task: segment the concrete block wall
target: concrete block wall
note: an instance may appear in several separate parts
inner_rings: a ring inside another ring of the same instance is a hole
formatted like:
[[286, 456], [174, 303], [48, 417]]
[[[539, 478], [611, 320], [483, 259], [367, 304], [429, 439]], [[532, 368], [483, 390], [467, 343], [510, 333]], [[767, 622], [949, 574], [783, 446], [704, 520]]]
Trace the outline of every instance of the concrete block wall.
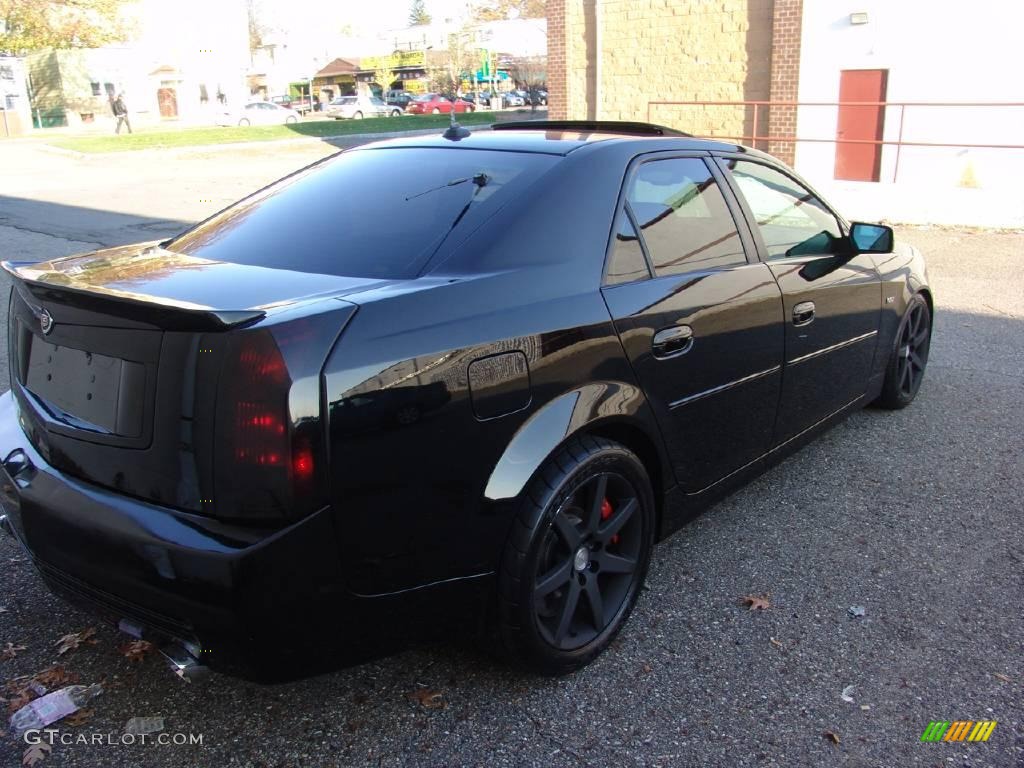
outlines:
[[[550, 106], [552, 118], [592, 118], [618, 120], [649, 120], [698, 134], [722, 136], [748, 136], [753, 134], [753, 109], [740, 107], [705, 107], [673, 105], [648, 105], [652, 101], [723, 101], [768, 100], [770, 93], [772, 60], [773, 0], [548, 0]], [[759, 118], [758, 134], [767, 132], [767, 113]]]

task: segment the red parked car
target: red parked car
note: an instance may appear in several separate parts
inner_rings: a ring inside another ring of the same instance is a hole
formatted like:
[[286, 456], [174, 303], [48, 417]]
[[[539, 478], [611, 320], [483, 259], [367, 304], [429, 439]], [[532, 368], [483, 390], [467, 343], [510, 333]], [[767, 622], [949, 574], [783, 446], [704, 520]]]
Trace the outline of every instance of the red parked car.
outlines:
[[[406, 112], [410, 114], [449, 114], [453, 108], [453, 101], [444, 95], [432, 93], [415, 96], [406, 107]], [[473, 105], [460, 101], [454, 101], [454, 109], [455, 113], [470, 112], [474, 110]]]

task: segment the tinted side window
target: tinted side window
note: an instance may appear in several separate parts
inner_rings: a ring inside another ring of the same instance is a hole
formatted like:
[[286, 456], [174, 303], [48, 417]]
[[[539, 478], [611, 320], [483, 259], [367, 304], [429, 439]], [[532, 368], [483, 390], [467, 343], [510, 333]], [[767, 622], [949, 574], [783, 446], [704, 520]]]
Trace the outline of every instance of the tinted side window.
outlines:
[[627, 282], [649, 277], [649, 271], [635, 230], [624, 210], [620, 210], [613, 240], [605, 282], [609, 285]]
[[736, 227], [722, 194], [706, 164], [700, 158], [673, 158], [644, 163], [640, 166], [631, 183], [627, 196], [657, 275], [666, 275], [689, 271], [709, 269], [747, 263]]
[[755, 218], [770, 259], [804, 255], [824, 255], [836, 253], [841, 246], [842, 232], [836, 219], [818, 198], [788, 176], [766, 165], [742, 160], [730, 160], [728, 164], [738, 187], [746, 200]]

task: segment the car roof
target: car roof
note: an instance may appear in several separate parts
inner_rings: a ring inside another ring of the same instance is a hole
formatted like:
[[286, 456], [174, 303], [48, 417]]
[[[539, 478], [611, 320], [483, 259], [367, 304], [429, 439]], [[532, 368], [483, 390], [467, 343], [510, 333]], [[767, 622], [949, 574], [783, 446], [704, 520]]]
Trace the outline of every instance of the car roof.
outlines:
[[366, 145], [360, 148], [372, 149], [404, 147], [435, 148], [457, 148], [525, 152], [561, 155], [566, 155], [581, 148], [598, 144], [620, 144], [626, 142], [637, 142], [639, 151], [677, 150], [704, 151], [752, 151], [733, 143], [684, 136], [625, 133], [616, 132], [612, 130], [568, 130], [559, 128], [547, 130], [518, 129], [514, 130], [482, 130], [470, 128], [470, 135], [457, 141], [446, 138], [441, 133], [399, 138]]

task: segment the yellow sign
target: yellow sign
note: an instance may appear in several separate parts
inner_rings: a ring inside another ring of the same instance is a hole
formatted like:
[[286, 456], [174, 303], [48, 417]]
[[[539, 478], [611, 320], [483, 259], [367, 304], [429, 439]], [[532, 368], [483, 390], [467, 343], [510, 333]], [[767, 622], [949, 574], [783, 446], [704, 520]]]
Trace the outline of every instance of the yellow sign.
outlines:
[[364, 70], [376, 70], [384, 68], [395, 69], [399, 67], [425, 67], [425, 51], [398, 51], [390, 55], [365, 57], [360, 59], [360, 68]]

